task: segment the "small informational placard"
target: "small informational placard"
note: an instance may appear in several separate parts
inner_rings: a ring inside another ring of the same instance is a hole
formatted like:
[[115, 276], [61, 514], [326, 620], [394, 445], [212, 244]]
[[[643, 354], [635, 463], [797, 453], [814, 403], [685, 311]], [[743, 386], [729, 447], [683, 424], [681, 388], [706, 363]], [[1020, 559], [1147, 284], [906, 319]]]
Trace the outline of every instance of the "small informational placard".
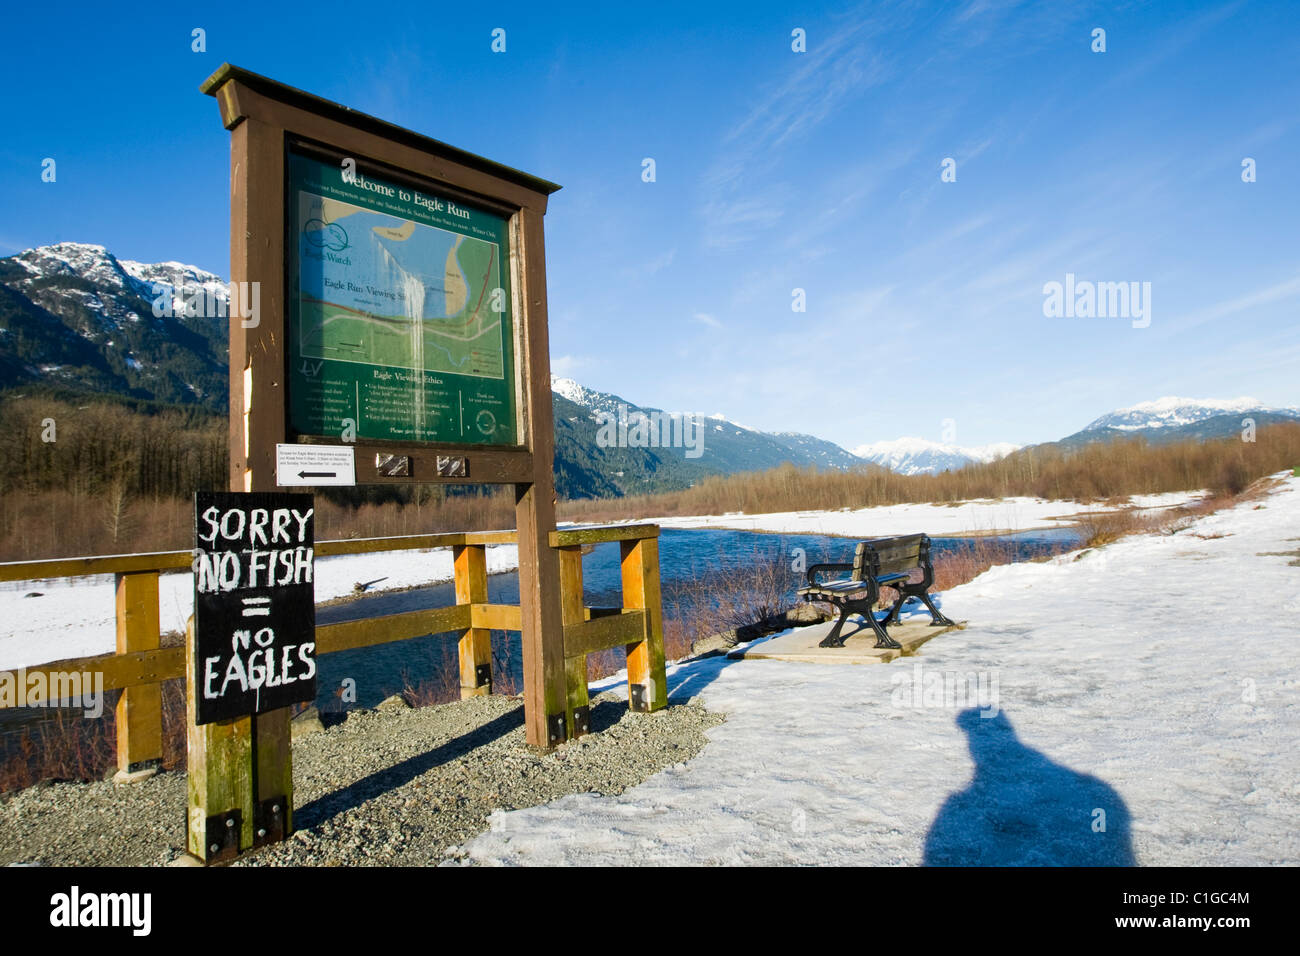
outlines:
[[265, 712], [316, 698], [316, 676], [313, 567], [314, 551], [314, 497], [306, 494], [198, 492], [195, 497], [195, 596], [194, 655], [197, 725]]
[[280, 486], [308, 486], [355, 485], [355, 453], [353, 447], [343, 446], [292, 444], [276, 444], [277, 475], [276, 484]]

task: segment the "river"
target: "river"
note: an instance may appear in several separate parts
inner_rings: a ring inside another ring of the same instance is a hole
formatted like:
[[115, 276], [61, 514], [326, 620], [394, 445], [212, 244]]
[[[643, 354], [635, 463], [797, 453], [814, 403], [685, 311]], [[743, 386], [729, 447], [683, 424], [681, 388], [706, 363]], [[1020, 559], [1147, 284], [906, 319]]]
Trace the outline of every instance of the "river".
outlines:
[[[751, 564], [771, 566], [775, 588], [790, 600], [804, 576], [794, 569], [817, 563], [851, 561], [856, 539], [823, 535], [785, 534], [723, 529], [663, 529], [660, 538], [660, 567], [666, 619], [687, 618], [696, 613], [702, 595], [697, 583], [726, 582], [729, 575]], [[409, 686], [433, 685], [450, 691], [458, 685], [457, 634], [432, 635], [319, 657], [317, 706], [325, 714], [374, 705]], [[323, 625], [455, 604], [454, 583], [445, 582], [403, 591], [383, 592], [317, 608], [317, 625]], [[583, 558], [585, 604], [592, 607], [621, 605], [620, 551], [617, 542], [594, 546]], [[1074, 528], [1038, 530], [979, 540], [1006, 545], [1018, 560], [1078, 546], [1081, 538]], [[522, 685], [522, 663], [518, 633], [493, 632], [493, 666], [498, 688]], [[16, 708], [0, 711], [0, 738], [55, 717], [54, 710]], [[518, 580], [516, 571], [488, 576], [488, 594], [490, 603], [518, 604]], [[933, 538], [934, 554], [941, 555], [972, 548], [977, 538]], [[62, 709], [63, 718], [82, 719], [78, 710]]]

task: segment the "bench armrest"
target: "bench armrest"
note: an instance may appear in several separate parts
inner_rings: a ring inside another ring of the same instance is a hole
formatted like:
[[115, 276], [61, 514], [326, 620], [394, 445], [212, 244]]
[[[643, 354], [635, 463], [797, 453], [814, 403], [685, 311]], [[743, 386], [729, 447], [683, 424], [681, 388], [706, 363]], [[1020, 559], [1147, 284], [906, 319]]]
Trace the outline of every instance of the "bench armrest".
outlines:
[[818, 572], [842, 571], [852, 571], [854, 566], [851, 564], [842, 564], [825, 563], [809, 566], [806, 572], [806, 586], [813, 586], [817, 584], [816, 577]]

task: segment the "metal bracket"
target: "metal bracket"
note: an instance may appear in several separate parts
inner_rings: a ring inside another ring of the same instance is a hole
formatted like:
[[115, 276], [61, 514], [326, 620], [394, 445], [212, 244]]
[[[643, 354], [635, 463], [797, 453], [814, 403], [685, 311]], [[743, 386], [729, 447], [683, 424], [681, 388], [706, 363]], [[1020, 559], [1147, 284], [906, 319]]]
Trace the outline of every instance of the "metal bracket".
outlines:
[[590, 733], [590, 705], [584, 705], [574, 709], [573, 714], [574, 736], [576, 737]]
[[491, 664], [485, 663], [476, 665], [475, 671], [476, 687], [490, 686], [492, 681]]
[[376, 453], [376, 468], [378, 475], [386, 477], [411, 477], [411, 460], [409, 456], [380, 453]]
[[644, 712], [648, 712], [649, 708], [649, 703], [647, 691], [647, 686], [640, 684], [631, 684], [629, 687], [629, 699], [630, 709], [634, 711]]
[[286, 826], [288, 802], [284, 795], [259, 802], [255, 808], [253, 848], [255, 848], [284, 840], [286, 836]]
[[242, 810], [238, 808], [219, 814], [206, 817], [203, 861], [208, 864], [235, 860], [239, 856], [242, 828]]
[[436, 469], [438, 477], [451, 478], [461, 478], [468, 477], [469, 473], [467, 458], [459, 456], [446, 456], [438, 455], [436, 459]]
[[548, 732], [548, 743], [552, 746], [565, 742], [567, 738], [566, 725], [566, 716], [563, 711], [558, 713], [548, 716], [547, 720]]

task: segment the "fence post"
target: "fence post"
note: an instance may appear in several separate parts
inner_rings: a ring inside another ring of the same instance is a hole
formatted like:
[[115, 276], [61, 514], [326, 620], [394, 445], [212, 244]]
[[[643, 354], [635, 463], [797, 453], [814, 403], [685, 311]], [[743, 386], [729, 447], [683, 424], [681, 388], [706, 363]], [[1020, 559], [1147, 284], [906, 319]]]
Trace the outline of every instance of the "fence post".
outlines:
[[647, 613], [646, 640], [627, 645], [627, 662], [629, 706], [633, 710], [654, 711], [667, 705], [667, 697], [661, 595], [657, 536], [620, 542], [623, 604], [626, 609], [644, 609]]
[[[590, 724], [587, 679], [587, 657], [585, 652], [569, 658], [566, 651], [565, 663], [566, 681], [566, 698], [565, 711], [566, 731], [570, 739], [588, 733]], [[558, 548], [561, 597], [561, 618], [564, 627], [584, 622], [582, 547], [578, 546]]]
[[191, 615], [187, 624], [186, 643], [187, 763], [188, 804], [187, 827], [187, 851], [206, 863], [231, 859], [254, 845], [253, 743], [252, 718], [247, 716], [200, 726], [196, 724], [196, 703], [199, 689], [196, 685], [194, 619]]
[[[130, 774], [157, 768], [162, 760], [162, 684], [154, 683], [123, 688], [116, 707], [117, 762], [120, 774]], [[116, 573], [116, 654], [125, 654], [158, 649], [160, 642], [158, 572]]]
[[[458, 645], [461, 695], [461, 699], [490, 695], [492, 691], [491, 633], [489, 629], [472, 627], [463, 631]], [[459, 545], [453, 547], [456, 601], [458, 605], [483, 604], [488, 601], [485, 547], [481, 545]]]

